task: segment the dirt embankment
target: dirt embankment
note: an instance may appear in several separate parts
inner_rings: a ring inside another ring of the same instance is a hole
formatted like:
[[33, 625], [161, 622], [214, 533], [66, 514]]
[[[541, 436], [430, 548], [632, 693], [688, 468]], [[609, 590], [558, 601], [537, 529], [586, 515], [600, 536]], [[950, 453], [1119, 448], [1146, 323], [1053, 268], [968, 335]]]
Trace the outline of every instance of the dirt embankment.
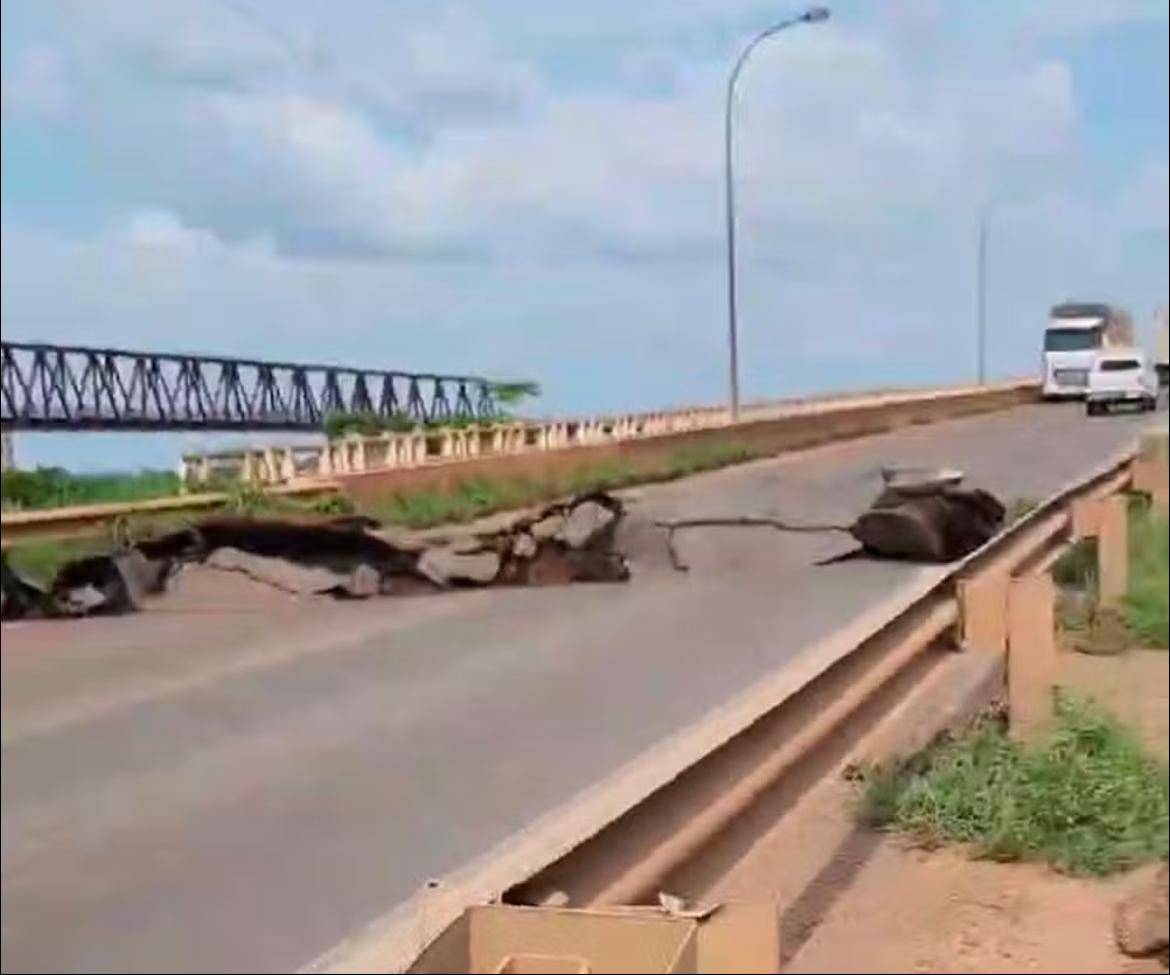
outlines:
[[[883, 837], [871, 859], [785, 969], [794, 973], [938, 972], [943, 973], [1116, 973], [1165, 972], [1164, 962], [1156, 957], [1133, 959], [1118, 948], [1118, 906], [1136, 893], [1144, 905], [1161, 865], [1155, 864], [1106, 880], [1065, 876], [1039, 864], [1007, 864], [974, 860], [957, 850], [919, 850], [893, 835]], [[1060, 684], [1070, 691], [1094, 698], [1135, 730], [1153, 753], [1166, 760], [1170, 744], [1170, 655], [1164, 650], [1134, 649], [1120, 655], [1094, 656], [1068, 651], [1061, 653]]]

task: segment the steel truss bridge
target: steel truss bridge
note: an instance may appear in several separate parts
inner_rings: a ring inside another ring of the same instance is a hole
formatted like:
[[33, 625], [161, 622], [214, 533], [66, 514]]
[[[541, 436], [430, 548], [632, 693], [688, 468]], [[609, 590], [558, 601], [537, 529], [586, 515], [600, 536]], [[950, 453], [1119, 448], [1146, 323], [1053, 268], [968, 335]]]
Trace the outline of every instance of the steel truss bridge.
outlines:
[[481, 378], [177, 354], [161, 354], [121, 350], [6, 341], [2, 343], [2, 406], [0, 422], [6, 430], [100, 430], [151, 431], [174, 430], [320, 430], [327, 416], [336, 413], [356, 413], [406, 417], [419, 422], [492, 417], [497, 413], [493, 383]]

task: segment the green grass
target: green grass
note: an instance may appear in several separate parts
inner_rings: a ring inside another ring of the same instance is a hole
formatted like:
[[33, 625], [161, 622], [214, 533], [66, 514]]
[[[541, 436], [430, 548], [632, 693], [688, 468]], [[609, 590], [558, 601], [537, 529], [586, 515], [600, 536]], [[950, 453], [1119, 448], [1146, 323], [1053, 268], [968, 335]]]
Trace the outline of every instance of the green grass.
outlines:
[[1052, 580], [1059, 586], [1096, 592], [1097, 586], [1097, 543], [1095, 538], [1085, 538], [1076, 542], [1052, 565]]
[[34, 470], [5, 472], [0, 478], [3, 510], [29, 510], [88, 504], [126, 502], [171, 496], [179, 493], [180, 485], [178, 476], [171, 471], [146, 470], [130, 473], [94, 474], [75, 474], [60, 468], [41, 467]]
[[861, 817], [871, 825], [900, 829], [926, 845], [965, 844], [979, 857], [1003, 861], [1043, 861], [1063, 872], [1081, 875], [1103, 875], [1167, 856], [1168, 788], [1166, 767], [1150, 756], [1128, 730], [1094, 704], [1058, 697], [1056, 722], [1049, 736], [1033, 745], [1022, 745], [1008, 737], [1000, 723], [984, 720], [960, 738], [939, 744], [908, 763], [869, 774], [861, 805]]
[[19, 543], [6, 548], [5, 553], [10, 565], [30, 580], [45, 585], [51, 581], [62, 564], [70, 560], [109, 551], [111, 547], [110, 539], [105, 534], [78, 538]]
[[[63, 564], [73, 559], [120, 550], [140, 540], [189, 527], [193, 516], [183, 513], [161, 512], [116, 518], [103, 531], [73, 538], [18, 542], [4, 548], [11, 566], [33, 581], [48, 585]], [[207, 511], [208, 516], [220, 515], [251, 516], [310, 515], [333, 516], [351, 514], [356, 510], [349, 499], [342, 495], [330, 495], [307, 501], [270, 494], [259, 489], [236, 483], [228, 487], [226, 500], [221, 506]]]
[[526, 507], [568, 495], [598, 490], [614, 490], [642, 483], [661, 482], [753, 459], [763, 455], [742, 443], [731, 441], [681, 448], [658, 460], [637, 464], [608, 461], [586, 463], [560, 477], [540, 479], [525, 477], [472, 477], [456, 482], [450, 489], [430, 489], [392, 493], [385, 496], [360, 500], [357, 507], [361, 512], [384, 522], [418, 529], [453, 523], [462, 523], [500, 511]]
[[[1167, 519], [1154, 511], [1147, 500], [1135, 496], [1129, 507], [1129, 544], [1130, 556], [1128, 590], [1122, 611], [1124, 622], [1138, 644], [1165, 648], [1170, 641], [1168, 603], [1170, 588], [1168, 576], [1168, 551], [1170, 540]], [[1097, 591], [1097, 541], [1089, 538], [1076, 543], [1053, 565], [1053, 579], [1061, 588], [1088, 592], [1094, 598]], [[1091, 619], [1061, 611], [1061, 628], [1070, 631], [1082, 631], [1090, 627]]]
[[1168, 604], [1170, 589], [1168, 574], [1168, 550], [1170, 546], [1170, 528], [1166, 517], [1161, 516], [1147, 504], [1130, 508], [1130, 568], [1128, 590], [1125, 602], [1125, 614], [1128, 625], [1139, 642], [1148, 646], [1166, 647], [1170, 639], [1168, 617]]

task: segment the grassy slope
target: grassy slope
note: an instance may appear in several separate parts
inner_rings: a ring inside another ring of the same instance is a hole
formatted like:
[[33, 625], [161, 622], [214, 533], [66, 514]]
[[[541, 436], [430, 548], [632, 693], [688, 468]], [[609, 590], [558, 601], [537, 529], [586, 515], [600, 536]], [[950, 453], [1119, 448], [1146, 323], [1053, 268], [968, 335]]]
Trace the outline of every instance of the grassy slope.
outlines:
[[905, 765], [871, 774], [862, 801], [863, 818], [874, 825], [893, 826], [932, 846], [950, 842], [970, 845], [977, 855], [998, 860], [1040, 860], [1068, 873], [1103, 875], [1167, 855], [1168, 813], [1167, 770], [1145, 751], [1132, 734], [1111, 717], [1086, 702], [1061, 700], [1054, 730], [1041, 743], [1022, 745], [1008, 737], [1000, 723], [985, 721], [958, 739], [937, 746]]

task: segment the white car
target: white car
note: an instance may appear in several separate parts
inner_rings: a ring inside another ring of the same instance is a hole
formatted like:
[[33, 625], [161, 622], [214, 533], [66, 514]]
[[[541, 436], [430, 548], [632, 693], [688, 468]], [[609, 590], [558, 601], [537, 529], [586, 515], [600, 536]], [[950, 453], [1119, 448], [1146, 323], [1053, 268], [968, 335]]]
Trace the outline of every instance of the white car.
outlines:
[[1098, 354], [1089, 373], [1086, 395], [1086, 410], [1091, 415], [1106, 412], [1118, 405], [1128, 405], [1150, 410], [1157, 407], [1158, 385], [1155, 373], [1143, 351], [1136, 348], [1114, 348]]

